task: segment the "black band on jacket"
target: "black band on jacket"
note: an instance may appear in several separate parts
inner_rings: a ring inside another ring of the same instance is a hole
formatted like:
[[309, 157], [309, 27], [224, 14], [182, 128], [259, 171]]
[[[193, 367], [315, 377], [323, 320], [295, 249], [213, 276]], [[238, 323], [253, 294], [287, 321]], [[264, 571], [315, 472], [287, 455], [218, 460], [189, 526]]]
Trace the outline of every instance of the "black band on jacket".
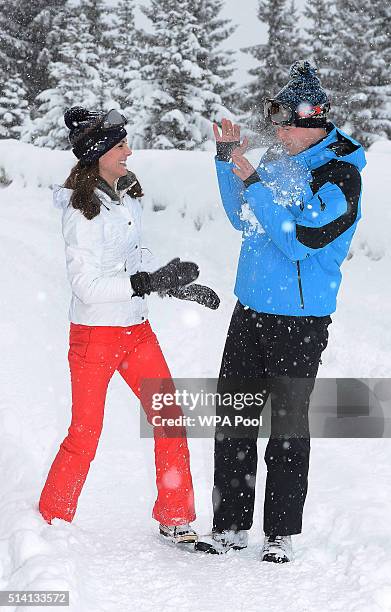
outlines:
[[246, 189], [252, 184], [259, 182], [260, 182], [260, 178], [257, 172], [255, 170], [248, 178], [243, 181], [244, 185]]
[[[311, 172], [313, 179], [310, 184], [314, 196], [325, 183], [329, 182], [338, 186], [344, 194], [347, 204], [347, 209], [345, 213], [341, 215], [336, 219], [325, 225], [320, 227], [307, 227], [296, 224], [296, 236], [297, 240], [306, 246], [314, 249], [321, 248], [330, 243], [353, 225], [356, 219], [358, 210], [358, 206], [361, 190], [361, 178], [360, 173], [356, 167], [350, 163], [337, 160], [333, 160]], [[321, 208], [326, 206], [319, 196], [321, 203]]]

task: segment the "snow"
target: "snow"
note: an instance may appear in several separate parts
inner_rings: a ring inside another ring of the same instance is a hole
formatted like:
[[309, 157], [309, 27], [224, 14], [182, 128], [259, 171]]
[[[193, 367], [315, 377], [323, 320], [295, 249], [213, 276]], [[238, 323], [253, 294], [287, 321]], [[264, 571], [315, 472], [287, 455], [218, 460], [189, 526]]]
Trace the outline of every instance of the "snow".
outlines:
[[[282, 566], [260, 563], [261, 519], [265, 473], [262, 457], [267, 440], [259, 440], [260, 462], [257, 483], [256, 517], [248, 550], [219, 557], [193, 554], [160, 541], [151, 513], [155, 493], [152, 441], [139, 438], [139, 405], [119, 376], [113, 378], [109, 388], [103, 434], [72, 524], [57, 520], [49, 527], [37, 512], [37, 501], [49, 467], [70, 422], [70, 386], [67, 360], [69, 288], [66, 277], [59, 211], [51, 205], [51, 184], [63, 182], [74, 160], [69, 152], [51, 151], [7, 139], [0, 142], [0, 176], [5, 185], [1, 190], [1, 245], [2, 279], [0, 332], [4, 359], [1, 367], [0, 460], [3, 470], [0, 510], [0, 589], [69, 589], [71, 612], [116, 612], [162, 610], [200, 611], [237, 610], [279, 612], [378, 612], [391, 610], [391, 445], [389, 439], [313, 439], [309, 491], [305, 510], [303, 535], [294, 537], [295, 562]], [[152, 252], [152, 263], [163, 263], [175, 256], [196, 261], [201, 267], [200, 281], [213, 287], [223, 300], [218, 311], [209, 311], [196, 304], [150, 297], [150, 317], [174, 377], [216, 377], [229, 320], [236, 299], [232, 294], [241, 235], [231, 227], [221, 208], [214, 173], [213, 152], [136, 151], [129, 162], [144, 187], [144, 243]], [[349, 260], [344, 263], [342, 287], [320, 373], [324, 377], [389, 377], [391, 336], [390, 240], [391, 142], [381, 141], [371, 146], [364, 175], [363, 214]], [[189, 439], [198, 518], [194, 525], [201, 534], [210, 530], [212, 514], [213, 440]], [[251, 163], [258, 161], [261, 151], [250, 152]]]

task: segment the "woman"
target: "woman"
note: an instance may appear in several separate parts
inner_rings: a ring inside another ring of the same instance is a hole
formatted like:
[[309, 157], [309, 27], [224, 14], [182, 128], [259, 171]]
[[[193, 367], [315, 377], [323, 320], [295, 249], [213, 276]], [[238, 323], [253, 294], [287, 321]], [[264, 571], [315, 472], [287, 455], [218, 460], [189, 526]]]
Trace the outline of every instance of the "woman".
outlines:
[[[145, 296], [152, 291], [175, 295], [184, 299], [197, 299], [190, 284], [199, 274], [196, 264], [176, 259], [152, 274], [142, 271], [140, 240], [141, 207], [138, 198], [143, 195], [140, 185], [134, 175], [126, 170], [126, 160], [132, 153], [127, 144], [126, 119], [115, 110], [105, 114], [92, 113], [76, 106], [65, 113], [64, 120], [70, 131], [69, 138], [78, 161], [62, 188], [55, 188], [55, 205], [63, 207], [63, 229], [68, 277], [72, 288], [69, 359], [72, 388], [72, 422], [51, 467], [40, 498], [39, 510], [49, 524], [55, 517], [71, 522], [76, 511], [77, 502], [96, 451], [102, 426], [107, 386], [116, 369], [141, 401], [150, 423], [152, 415], [152, 392], [172, 391], [173, 385], [169, 370], [156, 337], [149, 324]], [[160, 523], [160, 533], [175, 542], [193, 542], [198, 538], [189, 523], [195, 519], [194, 500], [188, 450], [185, 432], [179, 428], [174, 432], [154, 427], [157, 494], [152, 516]], [[215, 295], [201, 286], [201, 295], [213, 300], [207, 306], [216, 307]], [[181, 414], [179, 407], [170, 407], [170, 417]], [[149, 380], [143, 391], [143, 379]]]

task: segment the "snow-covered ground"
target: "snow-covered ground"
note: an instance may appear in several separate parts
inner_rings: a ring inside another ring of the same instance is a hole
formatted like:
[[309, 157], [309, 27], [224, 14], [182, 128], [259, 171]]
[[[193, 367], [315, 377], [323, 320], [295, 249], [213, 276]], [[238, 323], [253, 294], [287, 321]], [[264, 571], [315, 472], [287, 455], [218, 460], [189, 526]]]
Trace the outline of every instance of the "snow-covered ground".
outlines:
[[[124, 612], [138, 610], [310, 612], [379, 612], [391, 609], [391, 442], [387, 439], [314, 439], [303, 535], [294, 537], [296, 561], [283, 567], [259, 562], [264, 471], [261, 461], [257, 485], [257, 514], [248, 550], [219, 557], [190, 553], [161, 542], [150, 514], [155, 491], [152, 440], [139, 440], [139, 404], [118, 375], [113, 377], [107, 398], [105, 424], [96, 458], [93, 463], [72, 525], [59, 520], [49, 527], [37, 512], [37, 501], [49, 467], [70, 422], [70, 386], [67, 360], [69, 287], [66, 278], [59, 212], [52, 207], [50, 185], [63, 182], [73, 161], [70, 153], [44, 150], [12, 141], [0, 141], [0, 237], [2, 282], [0, 332], [2, 346], [0, 432], [1, 491], [0, 508], [0, 590], [69, 589], [72, 612]], [[217, 312], [189, 303], [151, 297], [150, 318], [175, 377], [216, 377], [234, 299], [232, 291], [241, 236], [231, 228], [221, 209], [215, 179], [212, 153], [137, 151], [128, 164], [139, 176], [144, 187], [144, 243], [152, 251], [155, 263], [164, 263], [174, 256], [193, 259], [201, 266], [200, 280], [216, 289], [223, 301]], [[388, 377], [391, 369], [391, 288], [389, 284], [391, 208], [391, 142], [379, 142], [368, 152], [363, 211], [350, 259], [343, 264], [344, 281], [319, 375], [327, 377]], [[189, 440], [198, 516], [195, 526], [201, 534], [211, 528], [212, 440]], [[249, 156], [254, 162], [261, 152], [253, 151]], [[261, 458], [266, 441], [259, 440]]]

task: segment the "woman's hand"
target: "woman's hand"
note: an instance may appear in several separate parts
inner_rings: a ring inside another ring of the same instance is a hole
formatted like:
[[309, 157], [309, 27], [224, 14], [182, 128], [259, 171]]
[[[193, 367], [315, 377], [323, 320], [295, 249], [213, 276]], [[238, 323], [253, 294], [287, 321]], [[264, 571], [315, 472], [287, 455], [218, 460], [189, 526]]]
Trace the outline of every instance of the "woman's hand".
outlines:
[[216, 293], [209, 287], [193, 283], [186, 286], [159, 293], [163, 297], [166, 295], [179, 299], [193, 301], [211, 309], [215, 310], [219, 307], [220, 299]]
[[199, 275], [199, 269], [196, 263], [190, 262], [182, 262], [179, 258], [175, 258], [166, 265], [151, 273], [143, 271], [130, 276], [130, 282], [134, 292], [134, 296], [142, 297], [146, 294], [174, 289], [185, 286], [197, 279]]

